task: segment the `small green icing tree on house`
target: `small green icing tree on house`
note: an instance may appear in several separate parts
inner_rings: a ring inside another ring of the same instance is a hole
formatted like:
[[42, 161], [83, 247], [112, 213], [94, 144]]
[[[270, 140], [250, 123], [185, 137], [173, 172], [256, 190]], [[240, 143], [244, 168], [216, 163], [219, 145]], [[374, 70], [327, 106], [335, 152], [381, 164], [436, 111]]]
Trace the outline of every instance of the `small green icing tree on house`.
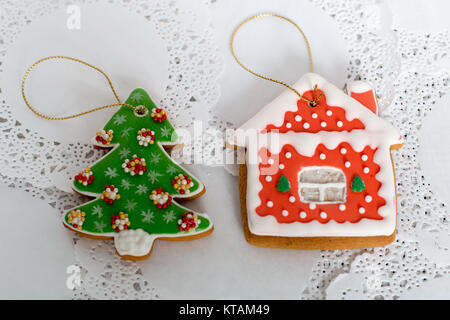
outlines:
[[360, 192], [364, 190], [365, 190], [365, 185], [363, 180], [357, 174], [352, 181], [351, 188], [351, 190], [356, 192]]
[[175, 199], [195, 198], [204, 192], [204, 185], [190, 173], [184, 169], [173, 160], [165, 149], [176, 144], [178, 137], [168, 118], [167, 112], [157, 107], [144, 89], [135, 89], [125, 103], [145, 110], [142, 106], [146, 108], [146, 113], [142, 115], [137, 113], [130, 107], [122, 106], [112, 117], [102, 130], [98, 131], [94, 139], [94, 146], [112, 149], [104, 157], [75, 176], [73, 187], [77, 192], [95, 199], [70, 210], [65, 214], [63, 222], [68, 228], [88, 237], [100, 239], [114, 238], [117, 252], [123, 257], [132, 259], [145, 257], [149, 255], [155, 239], [159, 238], [176, 240], [193, 239], [209, 234], [213, 227], [208, 215], [194, 212], [180, 205]]
[[278, 191], [285, 192], [289, 191], [291, 187], [290, 188], [290, 183], [286, 176], [282, 175], [279, 180], [277, 184], [277, 186], [276, 190]]

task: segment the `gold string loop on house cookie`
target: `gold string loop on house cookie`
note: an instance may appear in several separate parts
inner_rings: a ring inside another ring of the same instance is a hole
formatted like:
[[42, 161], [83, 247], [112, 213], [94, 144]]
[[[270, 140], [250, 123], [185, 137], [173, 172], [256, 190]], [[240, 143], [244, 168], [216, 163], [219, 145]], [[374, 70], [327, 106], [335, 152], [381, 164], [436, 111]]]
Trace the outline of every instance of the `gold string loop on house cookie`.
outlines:
[[234, 42], [236, 35], [242, 26], [253, 20], [260, 18], [267, 17], [272, 17], [281, 19], [288, 22], [294, 26], [298, 30], [302, 36], [305, 42], [307, 49], [309, 60], [309, 71], [313, 73], [313, 63], [311, 49], [308, 39], [306, 35], [302, 29], [292, 20], [286, 17], [273, 13], [262, 13], [250, 17], [241, 22], [234, 30], [231, 37], [230, 42], [230, 47], [232, 55], [237, 63], [245, 70], [250, 73], [260, 78], [282, 85], [286, 87], [298, 95], [300, 99], [308, 103], [309, 106], [314, 107], [318, 105], [323, 94], [322, 92], [317, 96], [317, 85], [318, 84], [314, 85], [313, 94], [313, 99], [310, 100], [306, 98], [296, 90], [296, 89], [284, 82], [258, 73], [252, 70], [243, 64], [239, 59], [234, 49]]

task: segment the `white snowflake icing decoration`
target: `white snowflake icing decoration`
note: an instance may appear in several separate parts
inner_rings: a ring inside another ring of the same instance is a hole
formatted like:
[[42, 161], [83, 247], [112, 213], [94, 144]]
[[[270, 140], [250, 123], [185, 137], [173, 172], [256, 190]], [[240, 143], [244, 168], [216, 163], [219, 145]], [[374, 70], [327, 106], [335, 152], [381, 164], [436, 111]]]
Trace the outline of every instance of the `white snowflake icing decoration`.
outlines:
[[135, 186], [128, 181], [129, 180], [123, 179], [122, 179], [121, 183], [121, 187], [125, 190], [129, 190], [132, 186]]
[[173, 211], [174, 210], [169, 210], [171, 211], [167, 211], [163, 216], [164, 221], [167, 223], [174, 221], [176, 219], [175, 214]]
[[120, 150], [119, 153], [121, 159], [126, 158], [127, 158], [130, 153], [131, 153], [130, 149], [126, 148], [124, 148]]
[[118, 176], [117, 169], [118, 168], [112, 168], [108, 167], [106, 171], [104, 172], [105, 176], [108, 176], [109, 178], [113, 178]]
[[179, 169], [178, 169], [175, 167], [171, 165], [169, 165], [166, 170], [170, 175], [173, 175], [178, 172]]
[[134, 129], [130, 127], [128, 128], [127, 128], [121, 131], [121, 137], [128, 137], [130, 135], [130, 131]]
[[103, 221], [99, 222], [98, 221], [94, 221], [95, 230], [100, 231], [98, 232], [103, 232], [103, 231], [106, 226]]
[[153, 218], [154, 220], [154, 212], [152, 212], [149, 208], [147, 211], [143, 211], [141, 212], [141, 216], [143, 217], [141, 221], [145, 223], [154, 223]]
[[142, 94], [138, 92], [134, 92], [130, 97], [130, 99], [137, 103], [138, 103], [143, 99], [143, 95]]
[[136, 207], [137, 203], [135, 201], [131, 200], [127, 200], [127, 205], [126, 203], [125, 208], [129, 211], [131, 211]]
[[155, 153], [151, 155], [150, 162], [156, 164], [161, 160], [161, 154], [157, 153]]
[[97, 215], [99, 219], [100, 218], [103, 216], [102, 209], [99, 205], [95, 205], [92, 209], [92, 215]]
[[170, 128], [164, 127], [162, 127], [160, 131], [161, 132], [161, 136], [164, 137], [170, 137], [168, 136], [172, 133], [171, 132]]
[[149, 182], [150, 180], [152, 184], [156, 182], [160, 176], [163, 176], [163, 174], [159, 173], [154, 170], [149, 170], [148, 175]]
[[123, 115], [117, 114], [113, 119], [114, 124], [116, 125], [120, 125], [126, 122], [127, 119], [125, 115]]
[[137, 186], [137, 188], [136, 193], [140, 195], [148, 192], [148, 187], [145, 185], [140, 184], [140, 185]]

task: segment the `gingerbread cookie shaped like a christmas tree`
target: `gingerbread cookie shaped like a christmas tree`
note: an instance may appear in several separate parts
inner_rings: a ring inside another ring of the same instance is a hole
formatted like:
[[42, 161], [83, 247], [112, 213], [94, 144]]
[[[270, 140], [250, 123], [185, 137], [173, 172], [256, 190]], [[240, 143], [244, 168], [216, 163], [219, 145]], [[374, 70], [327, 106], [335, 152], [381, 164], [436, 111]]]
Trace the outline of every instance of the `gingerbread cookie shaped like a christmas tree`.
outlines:
[[214, 226], [207, 215], [195, 212], [182, 206], [175, 201], [195, 198], [203, 194], [205, 190], [204, 186], [200, 181], [174, 161], [164, 149], [177, 144], [177, 135], [169, 121], [167, 112], [157, 107], [144, 89], [135, 89], [125, 103], [147, 111], [142, 115], [128, 107], [122, 106], [102, 129], [98, 131], [93, 141], [95, 147], [108, 148], [112, 150], [98, 161], [75, 176], [72, 188], [79, 193], [96, 199], [70, 210], [65, 214], [63, 222], [66, 227], [84, 236], [100, 240], [114, 238], [117, 254], [126, 259], [138, 260], [146, 258], [150, 255], [155, 239], [172, 240], [188, 240], [195, 239], [211, 234]]

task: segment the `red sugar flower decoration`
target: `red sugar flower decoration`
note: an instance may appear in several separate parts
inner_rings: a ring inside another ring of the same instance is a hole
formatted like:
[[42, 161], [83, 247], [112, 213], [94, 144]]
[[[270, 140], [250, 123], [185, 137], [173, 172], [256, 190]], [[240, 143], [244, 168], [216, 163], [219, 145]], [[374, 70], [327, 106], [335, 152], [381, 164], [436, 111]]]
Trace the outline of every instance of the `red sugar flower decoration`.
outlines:
[[74, 178], [77, 181], [84, 186], [92, 184], [93, 180], [94, 180], [94, 176], [90, 168], [86, 168], [86, 169], [78, 173]]
[[100, 197], [100, 199], [104, 200], [105, 202], [109, 204], [113, 204], [114, 202], [114, 200], [116, 200], [120, 199], [120, 195], [118, 193], [119, 189], [113, 186], [115, 185], [106, 185], [105, 188]]
[[171, 183], [175, 189], [176, 190], [181, 194], [190, 193], [190, 189], [194, 184], [191, 179], [186, 175], [180, 174], [176, 176], [175, 176]]
[[120, 212], [120, 214], [112, 216], [111, 221], [112, 228], [117, 232], [124, 231], [122, 230], [127, 230], [131, 223], [130, 222], [127, 214]]
[[200, 220], [197, 215], [192, 212], [186, 212], [182, 214], [182, 218], [178, 220], [179, 230], [181, 231], [190, 232], [194, 230], [200, 224]]
[[164, 110], [160, 108], [153, 108], [151, 114], [152, 119], [156, 122], [162, 123], [161, 122], [167, 119], [167, 111]]
[[96, 135], [95, 140], [100, 143], [104, 145], [110, 145], [111, 142], [113, 138], [113, 130], [99, 130]]
[[162, 188], [158, 188], [158, 189], [152, 191], [152, 192], [149, 197], [157, 207], [159, 209], [167, 208], [171, 203], [172, 199], [168, 192], [163, 192]]

